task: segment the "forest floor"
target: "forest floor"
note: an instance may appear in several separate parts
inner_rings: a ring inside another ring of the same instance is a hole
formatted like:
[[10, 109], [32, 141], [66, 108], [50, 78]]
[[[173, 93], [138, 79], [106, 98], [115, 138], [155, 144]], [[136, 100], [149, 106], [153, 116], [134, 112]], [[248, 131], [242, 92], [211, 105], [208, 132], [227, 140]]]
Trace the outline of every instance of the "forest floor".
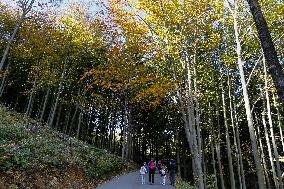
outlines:
[[146, 184], [141, 185], [141, 178], [139, 173], [138, 171], [136, 172], [132, 172], [115, 178], [109, 181], [108, 182], [97, 187], [97, 189], [174, 189], [174, 187], [170, 185], [168, 176], [166, 179], [166, 185], [164, 186], [160, 183], [162, 183], [162, 178], [160, 174], [155, 174], [155, 178], [154, 179], [155, 183], [152, 185], [149, 184], [148, 179], [148, 174], [144, 175], [146, 176]]

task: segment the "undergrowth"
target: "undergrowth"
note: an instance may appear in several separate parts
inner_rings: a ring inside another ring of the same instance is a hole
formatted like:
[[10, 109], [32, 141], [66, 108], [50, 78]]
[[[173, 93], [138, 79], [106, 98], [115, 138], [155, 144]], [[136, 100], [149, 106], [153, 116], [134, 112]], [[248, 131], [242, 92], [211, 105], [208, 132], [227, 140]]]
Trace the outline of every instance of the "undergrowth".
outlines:
[[51, 169], [55, 168], [59, 170], [63, 169], [71, 165], [75, 165], [83, 169], [87, 176], [92, 180], [108, 179], [110, 175], [114, 175], [121, 172], [124, 166], [120, 158], [95, 147], [73, 138], [66, 136], [61, 133], [52, 130], [43, 125], [40, 124], [33, 120], [15, 112], [9, 111], [0, 104], [0, 172], [4, 172], [27, 171], [33, 169]]

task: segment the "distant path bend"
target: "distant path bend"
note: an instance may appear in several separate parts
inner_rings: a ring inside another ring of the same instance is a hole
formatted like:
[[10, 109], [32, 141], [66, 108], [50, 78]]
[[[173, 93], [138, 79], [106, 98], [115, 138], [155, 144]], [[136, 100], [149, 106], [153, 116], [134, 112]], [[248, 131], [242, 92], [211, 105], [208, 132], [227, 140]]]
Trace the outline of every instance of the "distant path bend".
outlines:
[[141, 184], [141, 178], [139, 172], [139, 171], [135, 172], [134, 172], [123, 175], [113, 179], [108, 182], [97, 187], [96, 189], [174, 189], [174, 187], [169, 184], [169, 179], [168, 174], [166, 180], [166, 185], [164, 186], [160, 183], [162, 182], [161, 175], [159, 174], [155, 174], [155, 178], [154, 181], [155, 181], [154, 185], [149, 185], [149, 181], [148, 183], [149, 177], [147, 173], [146, 174], [146, 184], [144, 185]]

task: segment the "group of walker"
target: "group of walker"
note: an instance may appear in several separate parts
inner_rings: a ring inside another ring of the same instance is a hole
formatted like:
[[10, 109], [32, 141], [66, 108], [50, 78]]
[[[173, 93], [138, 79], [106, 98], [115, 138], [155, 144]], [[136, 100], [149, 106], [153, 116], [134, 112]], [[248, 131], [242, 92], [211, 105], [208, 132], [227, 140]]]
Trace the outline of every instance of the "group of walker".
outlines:
[[166, 185], [166, 180], [167, 172], [169, 172], [170, 176], [170, 185], [174, 186], [175, 178], [175, 162], [172, 158], [170, 161], [170, 163], [169, 170], [167, 170], [166, 162], [164, 161], [163, 160], [161, 164], [160, 171], [154, 159], [151, 159], [149, 163], [147, 165], [145, 161], [143, 165], [140, 169], [140, 172], [142, 184], [146, 184], [145, 181], [146, 180], [145, 175], [147, 172], [149, 175], [149, 184], [152, 185], [154, 184], [154, 177], [155, 173], [159, 170], [159, 174], [160, 172], [162, 179], [162, 185]]

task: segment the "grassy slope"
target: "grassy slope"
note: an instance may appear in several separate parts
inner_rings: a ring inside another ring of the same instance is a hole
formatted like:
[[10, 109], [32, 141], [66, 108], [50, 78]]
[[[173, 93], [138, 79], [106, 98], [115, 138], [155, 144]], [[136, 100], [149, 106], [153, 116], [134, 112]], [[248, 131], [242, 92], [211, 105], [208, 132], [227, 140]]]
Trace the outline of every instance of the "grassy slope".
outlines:
[[70, 137], [65, 136], [60, 133], [53, 131], [18, 113], [12, 112], [0, 105], [0, 189], [5, 188], [74, 188], [92, 188], [100, 182], [122, 172], [124, 166], [120, 158]]

